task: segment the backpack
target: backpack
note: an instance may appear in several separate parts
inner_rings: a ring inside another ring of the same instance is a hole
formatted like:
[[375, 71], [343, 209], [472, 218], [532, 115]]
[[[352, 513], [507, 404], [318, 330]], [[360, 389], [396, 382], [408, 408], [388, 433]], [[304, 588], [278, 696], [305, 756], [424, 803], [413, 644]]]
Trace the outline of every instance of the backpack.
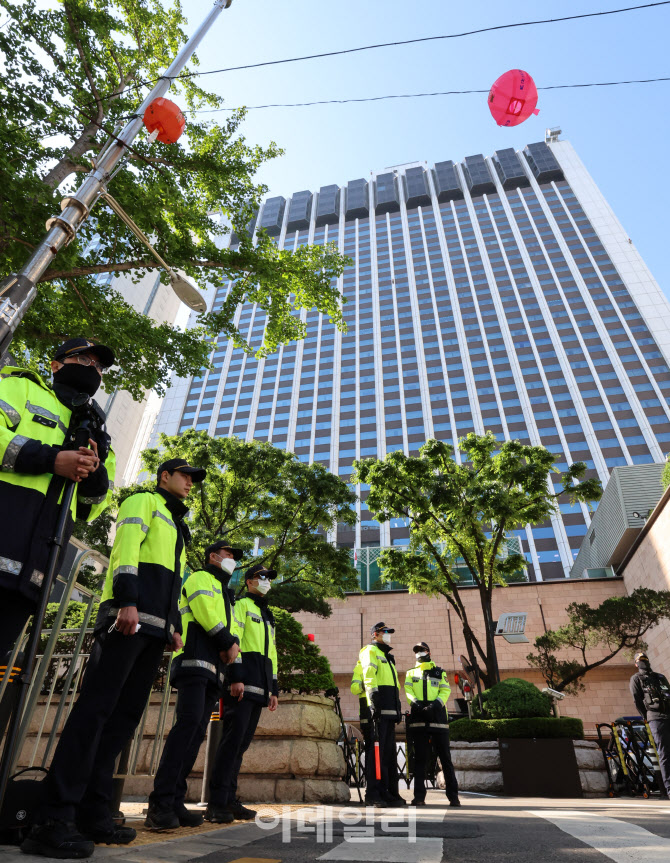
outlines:
[[666, 678], [662, 675], [652, 672], [650, 672], [641, 676], [641, 684], [643, 692], [643, 699], [645, 707], [648, 711], [653, 711], [665, 715], [670, 715], [670, 686]]
[[[0, 815], [0, 844], [20, 845], [27, 835], [31, 827], [36, 812], [46, 798], [46, 784], [44, 780], [47, 774], [47, 770], [40, 767], [29, 767], [20, 770], [9, 779], [5, 796]], [[38, 775], [32, 777], [24, 775], [30, 773]]]

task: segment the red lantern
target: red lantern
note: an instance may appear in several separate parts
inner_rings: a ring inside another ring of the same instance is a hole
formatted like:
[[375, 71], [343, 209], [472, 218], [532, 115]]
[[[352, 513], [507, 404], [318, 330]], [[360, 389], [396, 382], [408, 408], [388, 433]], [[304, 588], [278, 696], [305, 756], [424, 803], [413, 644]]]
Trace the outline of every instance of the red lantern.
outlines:
[[145, 112], [143, 120], [145, 126], [150, 133], [158, 130], [157, 140], [166, 144], [176, 143], [185, 128], [186, 122], [180, 108], [173, 102], [164, 98], [157, 98], [149, 105]]
[[310, 642], [314, 642], [315, 640], [315, 635], [310, 633], [306, 635], [308, 636], [307, 637]]
[[538, 96], [537, 88], [531, 76], [523, 70], [515, 69], [505, 73], [494, 82], [489, 93], [488, 102], [489, 109], [494, 119], [499, 126], [516, 126], [528, 119], [532, 113], [536, 115], [540, 112], [536, 107]]

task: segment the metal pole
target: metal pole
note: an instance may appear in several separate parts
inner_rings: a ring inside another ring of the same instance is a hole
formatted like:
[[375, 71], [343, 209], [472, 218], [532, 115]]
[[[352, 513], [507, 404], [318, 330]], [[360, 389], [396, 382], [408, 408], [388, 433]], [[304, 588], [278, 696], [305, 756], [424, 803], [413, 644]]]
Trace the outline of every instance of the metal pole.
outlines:
[[180, 73], [222, 10], [230, 6], [233, 0], [214, 0], [214, 6], [205, 19], [152, 89], [120, 134], [116, 137], [108, 139], [97, 158], [93, 169], [87, 176], [75, 195], [66, 197], [61, 202], [62, 214], [47, 220], [47, 233], [19, 272], [8, 276], [0, 284], [0, 357], [6, 354], [16, 329], [28, 310], [36, 295], [39, 280], [61, 249], [72, 241], [106, 186], [115, 168], [125, 156], [127, 149], [142, 128], [144, 113], [151, 102], [167, 93], [173, 81]]

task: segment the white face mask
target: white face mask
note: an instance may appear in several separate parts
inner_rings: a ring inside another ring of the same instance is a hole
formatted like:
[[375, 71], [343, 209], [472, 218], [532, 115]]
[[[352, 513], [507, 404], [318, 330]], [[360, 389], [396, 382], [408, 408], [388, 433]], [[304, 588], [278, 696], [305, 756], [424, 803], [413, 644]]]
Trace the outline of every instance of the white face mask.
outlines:
[[423, 652], [421, 653], [415, 653], [415, 657], [417, 661], [418, 662], [422, 662], [428, 655], [427, 653]]
[[383, 634], [382, 632], [382, 639], [385, 644], [390, 644], [391, 642], [391, 634], [389, 633], [384, 632]]
[[256, 589], [263, 595], [264, 595], [270, 590], [271, 586], [271, 582], [268, 580], [260, 580], [258, 584]]
[[236, 561], [231, 558], [224, 558], [219, 561], [219, 565], [222, 570], [228, 574], [232, 574], [235, 569], [236, 565]]

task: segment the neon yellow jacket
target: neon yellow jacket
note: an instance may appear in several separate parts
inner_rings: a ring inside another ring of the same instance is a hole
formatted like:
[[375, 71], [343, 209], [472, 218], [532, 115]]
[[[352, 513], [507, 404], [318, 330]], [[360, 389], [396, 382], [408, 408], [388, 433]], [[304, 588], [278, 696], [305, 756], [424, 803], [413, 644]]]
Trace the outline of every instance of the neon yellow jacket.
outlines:
[[372, 642], [361, 649], [359, 656], [359, 661], [362, 667], [367, 705], [384, 716], [389, 717], [393, 715], [399, 722], [401, 714], [398, 679], [395, 667], [395, 659], [390, 653], [390, 647], [386, 645], [381, 645], [377, 642]]
[[407, 699], [410, 704], [410, 716], [407, 723], [414, 731], [423, 728], [433, 731], [448, 731], [448, 717], [446, 709], [447, 702], [451, 691], [446, 672], [433, 662], [429, 661], [420, 663], [406, 672], [404, 688]]
[[359, 658], [354, 669], [351, 685], [351, 692], [359, 697], [359, 718], [361, 726], [368, 725], [370, 717], [370, 710], [368, 706], [365, 691], [365, 686], [363, 676], [363, 671], [361, 663]]
[[363, 672], [360, 659], [357, 662], [353, 672], [350, 690], [354, 695], [363, 696], [365, 695], [365, 687], [363, 677]]
[[227, 667], [227, 689], [231, 683], [240, 682], [244, 683], [244, 699], [261, 703], [267, 705], [270, 695], [278, 695], [277, 658], [274, 617], [268, 606], [267, 598], [247, 593], [235, 603], [234, 611], [242, 631], [240, 637], [240, 653], [235, 661]]
[[[59, 400], [53, 389], [34, 372], [8, 366], [0, 370], [0, 506], [3, 512], [3, 522], [0, 534], [0, 587], [16, 590], [33, 599], [38, 598], [49, 553], [49, 539], [54, 530], [65, 480], [54, 474], [55, 459], [64, 442], [70, 424], [71, 410]], [[77, 486], [71, 509], [70, 534], [75, 519], [91, 521], [98, 517], [110, 503], [114, 478], [115, 464], [114, 453], [110, 450], [104, 463]]]
[[183, 584], [179, 602], [179, 609], [182, 620], [184, 647], [174, 654], [171, 669], [171, 683], [178, 687], [181, 680], [187, 677], [198, 676], [204, 677], [221, 686], [224, 682], [224, 665], [218, 652], [227, 650], [236, 642], [239, 646], [242, 629], [235, 615], [234, 604], [234, 592], [227, 586], [230, 576], [218, 567], [209, 564], [206, 569], [193, 572]]
[[139, 492], [125, 499], [119, 509], [116, 535], [111, 554], [96, 625], [97, 630], [109, 625], [108, 618], [115, 618], [120, 607], [137, 606], [142, 633], [162, 638], [171, 643], [175, 631], [181, 633], [182, 627], [178, 606], [185, 560], [183, 536], [172, 517], [183, 518], [189, 510], [178, 499], [158, 489], [154, 492]]

